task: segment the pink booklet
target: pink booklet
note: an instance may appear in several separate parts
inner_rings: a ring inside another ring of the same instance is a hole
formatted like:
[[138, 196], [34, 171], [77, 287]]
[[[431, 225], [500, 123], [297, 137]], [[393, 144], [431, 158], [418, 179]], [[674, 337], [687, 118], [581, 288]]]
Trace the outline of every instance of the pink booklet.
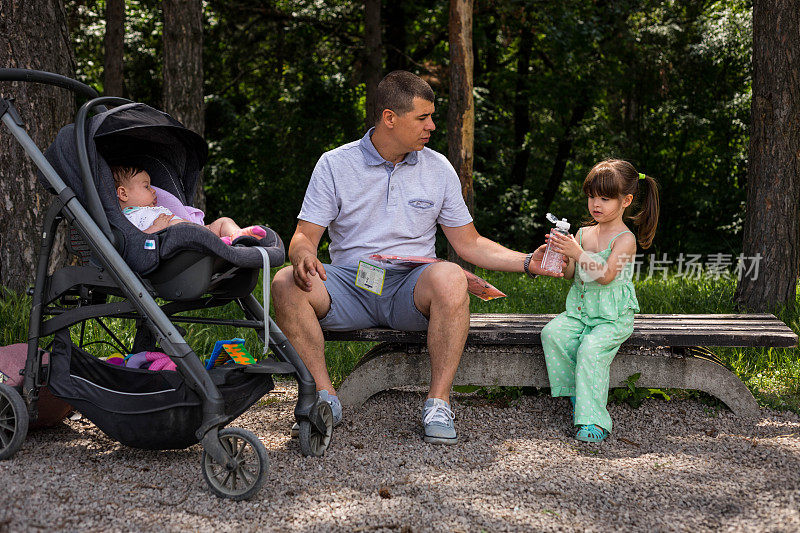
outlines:
[[[506, 295], [488, 282], [468, 271], [464, 270], [468, 283], [468, 291], [482, 300], [487, 301], [497, 298], [505, 297]], [[408, 266], [416, 266], [421, 264], [425, 264], [444, 261], [443, 259], [413, 256], [401, 256], [374, 254], [368, 257], [372, 260], [389, 264]]]

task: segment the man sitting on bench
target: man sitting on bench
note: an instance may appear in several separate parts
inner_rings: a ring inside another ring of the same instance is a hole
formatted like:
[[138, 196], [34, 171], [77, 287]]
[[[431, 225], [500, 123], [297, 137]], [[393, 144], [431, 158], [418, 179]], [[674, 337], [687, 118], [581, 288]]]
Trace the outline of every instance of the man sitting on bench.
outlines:
[[[466, 276], [458, 265], [447, 262], [428, 264], [411, 269], [388, 266], [368, 260], [371, 254], [435, 257], [436, 223], [440, 224], [449, 242], [461, 258], [485, 269], [553, 275], [540, 269], [543, 247], [531, 254], [516, 253], [478, 234], [462, 197], [459, 178], [445, 156], [425, 147], [433, 130], [434, 94], [428, 83], [410, 72], [396, 71], [387, 75], [377, 87], [375, 125], [360, 139], [323, 154], [312, 173], [288, 252], [292, 266], [280, 270], [271, 283], [277, 322], [314, 376], [320, 397], [331, 404], [335, 423], [341, 422], [341, 408], [325, 364], [323, 330], [351, 330], [380, 326], [409, 331], [426, 331], [431, 364], [431, 379], [428, 397], [423, 406], [424, 441], [431, 443], [454, 444], [458, 441], [448, 397], [465, 344], [469, 326], [469, 301]], [[317, 257], [317, 247], [326, 228], [329, 232], [331, 265], [323, 265]]]

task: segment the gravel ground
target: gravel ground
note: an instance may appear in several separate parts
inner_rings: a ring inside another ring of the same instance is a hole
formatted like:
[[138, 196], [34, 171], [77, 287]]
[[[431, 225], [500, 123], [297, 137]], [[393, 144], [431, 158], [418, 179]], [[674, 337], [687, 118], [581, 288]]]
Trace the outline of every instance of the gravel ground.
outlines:
[[289, 434], [296, 391], [286, 382], [232, 424], [252, 430], [264, 440], [270, 460], [269, 476], [259, 496], [248, 502], [223, 501], [210, 494], [200, 473], [200, 446], [178, 451], [153, 452], [126, 448], [107, 438], [87, 420], [68, 421], [54, 428], [32, 432], [17, 456], [0, 464], [3, 497], [0, 506], [0, 531], [60, 530], [379, 531], [686, 531], [800, 531], [800, 416], [764, 409], [759, 420], [746, 422], [694, 400], [649, 401], [637, 410], [615, 404], [610, 408], [616, 432], [602, 445], [581, 444], [571, 438], [566, 402], [543, 396], [525, 397], [507, 408], [489, 404], [475, 395], [453, 396], [461, 444], [452, 447], [425, 445], [418, 420], [424, 395], [414, 391], [391, 391], [372, 398], [361, 410], [345, 411], [345, 422], [336, 429], [331, 447], [323, 458], [303, 458]]

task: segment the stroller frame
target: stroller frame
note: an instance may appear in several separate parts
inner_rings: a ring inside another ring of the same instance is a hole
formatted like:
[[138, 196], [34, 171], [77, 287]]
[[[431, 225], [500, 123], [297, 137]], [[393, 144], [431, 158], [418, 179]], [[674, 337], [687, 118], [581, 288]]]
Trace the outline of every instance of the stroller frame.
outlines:
[[[235, 487], [236, 472], [240, 465], [233, 452], [232, 438], [241, 438], [245, 430], [221, 429], [231, 418], [225, 414], [223, 397], [203, 365], [172, 321], [253, 328], [276, 356], [245, 367], [244, 373], [263, 374], [266, 380], [273, 374], [292, 374], [298, 382], [298, 399], [294, 412], [300, 427], [300, 447], [304, 455], [321, 456], [327, 448], [332, 434], [333, 421], [329, 404], [317, 398], [315, 380], [285, 336], [252, 294], [233, 297], [207, 296], [184, 301], [173, 301], [161, 306], [155, 301], [158, 291], [129, 267], [115, 247], [118, 241], [107, 220], [93, 180], [87, 156], [85, 126], [91, 110], [132, 103], [124, 98], [99, 97], [94, 89], [75, 80], [52, 73], [22, 69], [0, 69], [0, 81], [23, 81], [53, 85], [68, 89], [89, 99], [78, 111], [75, 123], [78, 157], [88, 206], [84, 207], [29, 136], [11, 98], [0, 97], [0, 119], [20, 144], [55, 192], [55, 197], [45, 216], [32, 296], [27, 357], [21, 394], [26, 411], [20, 414], [18, 391], [0, 383], [0, 400], [6, 399], [13, 409], [16, 425], [9, 444], [0, 443], [0, 460], [12, 456], [24, 441], [29, 420], [36, 420], [39, 389], [49, 383], [49, 368], [43, 362], [38, 339], [87, 320], [108, 317], [135, 319], [138, 325], [145, 325], [162, 350], [173, 360], [186, 385], [202, 399], [202, 421], [195, 435], [203, 447], [203, 472], [213, 492], [219, 496], [239, 499], [250, 498], [262, 485], [265, 468], [246, 491], [210, 480], [208, 466], [215, 463], [233, 475]], [[87, 243], [99, 265], [63, 267], [49, 276], [47, 270], [58, 226], [66, 220]], [[224, 305], [234, 299], [245, 314], [246, 320], [226, 320], [196, 317], [171, 317], [174, 313]], [[243, 439], [266, 462], [266, 451], [256, 437]], [[233, 267], [222, 279], [238, 274], [253, 277], [252, 269]], [[107, 302], [109, 295], [124, 296], [124, 301]], [[269, 274], [266, 270], [264, 284], [269, 283]], [[57, 300], [62, 306], [47, 307]], [[265, 325], [269, 332], [265, 339]]]

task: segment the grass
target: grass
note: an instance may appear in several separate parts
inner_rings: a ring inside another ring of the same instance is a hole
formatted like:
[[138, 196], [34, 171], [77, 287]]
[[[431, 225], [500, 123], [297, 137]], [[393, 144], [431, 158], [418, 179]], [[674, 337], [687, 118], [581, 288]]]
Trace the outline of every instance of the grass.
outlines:
[[[800, 353], [799, 349], [751, 348], [720, 348], [712, 350], [750, 389], [761, 405], [800, 412]], [[736, 279], [689, 279], [672, 275], [665, 278], [659, 277], [636, 281], [637, 296], [643, 313], [735, 313], [733, 298], [736, 285]], [[541, 277], [533, 281], [518, 274], [478, 271], [478, 274], [507, 294], [507, 298], [485, 302], [472, 298], [470, 311], [492, 313], [557, 313], [563, 312], [569, 281]], [[0, 346], [24, 341], [27, 337], [30, 297], [0, 290]], [[246, 345], [254, 355], [261, 352], [262, 347], [254, 330], [241, 330], [231, 327], [212, 328], [201, 324], [185, 324], [187, 341], [198, 354], [209, 354], [216, 340], [237, 337], [245, 337]], [[338, 386], [352, 370], [362, 356], [374, 343], [330, 342], [326, 346], [326, 356], [334, 384]], [[776, 315], [794, 331], [800, 334], [800, 305], [778, 310]], [[134, 333], [132, 321], [112, 319], [106, 322], [129, 347]], [[198, 311], [195, 315], [231, 318], [242, 318], [234, 303], [222, 308]], [[108, 335], [95, 323], [89, 322], [84, 335], [89, 340], [110, 341]], [[104, 357], [116, 350], [105, 344], [95, 344], [95, 354]], [[78, 340], [79, 327], [72, 327], [72, 338]], [[260, 300], [260, 281], [256, 294]]]

